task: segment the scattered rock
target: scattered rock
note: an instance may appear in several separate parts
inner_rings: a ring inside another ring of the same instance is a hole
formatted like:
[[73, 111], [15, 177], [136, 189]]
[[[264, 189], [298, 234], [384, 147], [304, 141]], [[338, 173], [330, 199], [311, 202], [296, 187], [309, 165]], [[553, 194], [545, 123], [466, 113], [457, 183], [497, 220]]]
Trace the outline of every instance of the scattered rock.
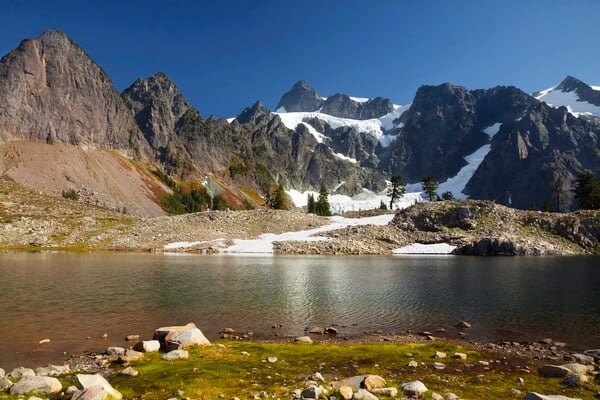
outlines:
[[47, 338], [45, 339], [43, 339], [38, 342], [40, 345], [47, 344], [51, 342], [51, 339]]
[[467, 355], [464, 353], [453, 353], [455, 354], [451, 357], [454, 359], [463, 360], [463, 361], [467, 359]]
[[139, 371], [136, 370], [130, 367], [128, 367], [124, 369], [119, 373], [122, 375], [130, 376], [134, 377], [138, 375], [139, 375]]
[[595, 360], [594, 357], [588, 355], [575, 353], [576, 354], [571, 354], [571, 356], [577, 363], [585, 365], [590, 365], [594, 364]]
[[434, 358], [442, 359], [447, 357], [447, 354], [444, 352], [437, 351], [434, 355]]
[[123, 363], [128, 363], [137, 361], [144, 358], [144, 353], [129, 349], [127, 350], [126, 350], [124, 354], [118, 356], [118, 360]]
[[348, 400], [352, 399], [353, 395], [353, 389], [349, 386], [344, 385], [340, 387], [339, 386], [339, 391], [340, 395], [344, 400]]
[[445, 400], [458, 400], [460, 399], [459, 396], [451, 392], [447, 392], [443, 394], [442, 397]]
[[173, 350], [163, 355], [162, 359], [169, 361], [184, 359], [188, 359], [189, 355], [188, 351], [184, 350]]
[[434, 400], [444, 400], [444, 398], [441, 394], [434, 392], [432, 392], [431, 395], [431, 399]]
[[384, 378], [380, 376], [376, 375], [367, 375], [363, 381], [363, 385], [368, 391], [372, 391], [374, 389], [380, 388], [384, 388], [386, 384], [386, 382]]
[[33, 392], [46, 395], [57, 393], [62, 390], [62, 386], [59, 380], [53, 377], [33, 376], [26, 375], [22, 377], [19, 381], [10, 388], [10, 394], [23, 395]]
[[407, 364], [407, 367], [412, 368], [416, 368], [418, 367], [418, 363], [416, 361], [412, 360]]
[[523, 393], [519, 390], [515, 388], [511, 388], [510, 390], [510, 394], [514, 396], [518, 396], [522, 394]]
[[31, 396], [27, 399], [30, 400], [45, 400], [36, 396]]
[[580, 364], [574, 363], [569, 364], [561, 365], [546, 365], [538, 369], [538, 372], [541, 376], [549, 378], [561, 378], [571, 373], [574, 374], [580, 374], [585, 375], [588, 371], [593, 370], [593, 366], [587, 366]]
[[108, 334], [106, 333], [103, 334], [99, 337], [102, 339], [106, 339], [108, 338]]
[[39, 376], [49, 376], [54, 377], [67, 374], [71, 372], [70, 367], [67, 365], [58, 366], [54, 365], [48, 365], [50, 366], [36, 368], [35, 373]]
[[150, 340], [148, 341], [142, 341], [138, 343], [134, 346], [134, 350], [147, 353], [150, 352], [156, 352], [160, 350], [160, 342], [157, 340]]
[[134, 334], [132, 335], [130, 335], [126, 336], [125, 340], [128, 341], [136, 341], [140, 339], [140, 335]]
[[225, 334], [230, 334], [230, 335], [235, 333], [235, 330], [231, 328], [225, 328], [222, 333]]
[[307, 343], [311, 343], [313, 342], [311, 338], [307, 336], [300, 336], [295, 338], [295, 342]]
[[460, 321], [458, 324], [458, 326], [459, 328], [468, 329], [472, 327], [472, 324], [466, 321]]
[[79, 390], [76, 386], [73, 385], [66, 388], [68, 389], [65, 390], [65, 394], [70, 396], [74, 394], [75, 392]]
[[583, 383], [587, 383], [588, 379], [587, 375], [581, 374], [569, 374], [565, 376], [564, 382], [567, 386], [572, 387], [578, 387], [582, 385]]
[[124, 355], [125, 353], [125, 349], [122, 347], [108, 347], [106, 351], [106, 354], [110, 356], [117, 356]]
[[312, 327], [309, 331], [309, 333], [314, 334], [324, 334], [325, 330], [325, 328], [321, 327]]
[[6, 377], [5, 376], [5, 370], [1, 368], [0, 369], [0, 378]]
[[337, 328], [333, 327], [328, 327], [325, 329], [325, 333], [328, 334], [333, 335], [337, 335], [339, 332]]
[[302, 390], [300, 397], [300, 399], [317, 399], [318, 397], [315, 388], [310, 388]]
[[552, 345], [553, 341], [553, 339], [549, 338], [543, 338], [545, 339], [541, 339], [540, 342], [541, 344]]
[[323, 376], [320, 372], [315, 372], [311, 377], [313, 380], [318, 381], [325, 382], [325, 380]]
[[353, 399], [360, 400], [378, 400], [377, 396], [364, 389], [360, 389], [354, 393], [353, 398]]
[[421, 381], [415, 380], [417, 381], [413, 381], [401, 384], [401, 389], [406, 396], [410, 397], [412, 396], [419, 397], [429, 390], [427, 388]]
[[32, 369], [23, 367], [17, 367], [10, 372], [9, 377], [17, 380], [23, 378], [21, 377], [30, 376], [35, 376], [35, 372]]
[[445, 369], [446, 365], [442, 363], [438, 362], [434, 362], [433, 364], [433, 368], [437, 370], [441, 370]]
[[267, 360], [269, 363], [276, 363], [278, 360], [278, 358], [276, 357], [268, 357]]
[[9, 389], [12, 385], [13, 387], [13, 382], [8, 379], [9, 378], [3, 377], [1, 378], [0, 379], [0, 391], [3, 391]]
[[109, 396], [118, 400], [122, 399], [122, 394], [111, 386], [105, 378], [98, 374], [92, 375], [82, 374], [78, 374], [77, 379], [82, 388], [82, 389], [74, 393], [72, 399], [77, 400], [90, 400], [105, 399]]
[[389, 387], [385, 388], [377, 388], [372, 390], [372, 393], [376, 395], [384, 396], [389, 397], [396, 397], [398, 393], [398, 392], [397, 388], [393, 387]]

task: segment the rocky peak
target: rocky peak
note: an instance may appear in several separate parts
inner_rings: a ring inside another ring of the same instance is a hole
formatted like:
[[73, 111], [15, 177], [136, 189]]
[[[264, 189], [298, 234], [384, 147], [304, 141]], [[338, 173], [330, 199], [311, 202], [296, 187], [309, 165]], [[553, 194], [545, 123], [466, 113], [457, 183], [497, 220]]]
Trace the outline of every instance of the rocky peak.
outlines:
[[154, 149], [168, 146], [174, 132], [177, 122], [186, 112], [192, 108], [184, 97], [175, 83], [164, 72], [159, 72], [149, 77], [138, 79], [121, 94], [128, 107], [133, 111], [136, 120], [145, 137]]
[[283, 108], [287, 112], [306, 112], [315, 111], [320, 108], [324, 101], [324, 100], [307, 82], [300, 80], [294, 84], [292, 88], [282, 96], [277, 106], [277, 110]]
[[554, 89], [559, 90], [566, 92], [577, 91], [584, 89], [589, 88], [589, 85], [578, 79], [569, 75]]
[[264, 107], [263, 103], [259, 100], [250, 107], [245, 108], [237, 117], [236, 119], [239, 123], [244, 124], [251, 123], [257, 125], [266, 120], [271, 118], [272, 116], [271, 112], [266, 108]]
[[129, 111], [107, 75], [79, 46], [60, 31], [48, 30], [36, 39], [26, 39], [0, 61], [0, 140], [21, 139], [52, 143], [59, 142], [85, 146], [126, 149], [139, 152], [147, 149], [147, 145], [139, 133]]

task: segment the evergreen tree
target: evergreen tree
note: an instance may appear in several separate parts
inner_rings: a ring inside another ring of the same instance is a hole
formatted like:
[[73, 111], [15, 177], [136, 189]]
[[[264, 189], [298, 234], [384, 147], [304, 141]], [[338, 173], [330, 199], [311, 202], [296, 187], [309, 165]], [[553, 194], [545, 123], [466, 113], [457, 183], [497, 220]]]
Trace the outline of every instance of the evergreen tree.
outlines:
[[600, 209], [600, 183], [593, 173], [589, 172], [585, 172], [576, 180], [575, 197], [579, 200], [580, 208], [583, 209]]
[[381, 200], [379, 208], [381, 210], [387, 210], [388, 208], [384, 201], [382, 200]]
[[328, 192], [325, 186], [321, 186], [319, 192], [319, 196], [316, 203], [315, 208], [315, 214], [321, 216], [331, 216], [332, 214], [330, 209], [330, 205], [328, 201]]
[[310, 213], [315, 214], [316, 212], [316, 205], [314, 195], [311, 193], [308, 194], [307, 203], [307, 212]]
[[447, 191], [443, 193], [441, 197], [443, 201], [444, 200], [454, 200], [455, 198], [452, 192], [451, 191]]
[[270, 196], [271, 202], [270, 207], [274, 209], [281, 210], [287, 210], [288, 208], [286, 196], [285, 191], [283, 185], [280, 184], [275, 186], [274, 193]]
[[551, 203], [547, 200], [545, 200], [542, 204], [542, 211], [547, 212], [553, 212]]
[[438, 184], [434, 179], [431, 175], [424, 177], [422, 181], [422, 186], [423, 190], [427, 195], [428, 196], [430, 201], [432, 201], [438, 197], [437, 192]]
[[405, 192], [405, 188], [406, 184], [401, 176], [392, 176], [391, 180], [391, 184], [387, 191], [387, 194], [390, 198], [390, 202], [389, 209], [393, 211], [393, 205]]

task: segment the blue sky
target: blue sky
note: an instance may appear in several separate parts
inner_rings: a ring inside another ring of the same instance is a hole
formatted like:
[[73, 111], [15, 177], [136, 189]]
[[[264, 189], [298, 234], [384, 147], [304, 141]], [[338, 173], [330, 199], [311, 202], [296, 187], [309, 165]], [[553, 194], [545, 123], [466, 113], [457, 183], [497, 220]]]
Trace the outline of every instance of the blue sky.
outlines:
[[400, 104], [410, 103], [419, 85], [451, 82], [473, 88], [485, 88], [497, 85], [515, 85], [527, 91], [544, 89], [557, 83], [569, 73], [591, 84], [600, 84], [600, 0], [438, 1], [389, 0], [207, 1], [11, 1], [3, 2], [0, 18], [0, 53], [6, 54], [24, 38], [37, 37], [45, 28], [61, 29], [82, 46], [109, 74], [118, 90], [122, 90], [139, 77], [162, 71], [171, 76], [191, 103], [205, 116], [215, 114], [220, 117], [233, 116], [258, 99], [273, 109], [282, 94], [298, 80], [305, 79], [321, 94], [343, 93], [361, 97], [385, 96]]

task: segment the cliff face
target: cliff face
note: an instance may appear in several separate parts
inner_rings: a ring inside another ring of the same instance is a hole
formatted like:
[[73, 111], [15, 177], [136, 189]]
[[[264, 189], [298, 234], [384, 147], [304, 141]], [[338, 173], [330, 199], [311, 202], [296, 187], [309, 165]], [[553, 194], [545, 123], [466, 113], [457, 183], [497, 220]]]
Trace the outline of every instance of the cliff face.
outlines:
[[0, 60], [0, 140], [19, 139], [52, 143], [57, 142], [83, 146], [110, 148], [143, 152], [147, 147], [128, 109], [107, 75], [83, 50], [60, 31], [46, 31], [39, 38], [23, 40], [18, 47]]

